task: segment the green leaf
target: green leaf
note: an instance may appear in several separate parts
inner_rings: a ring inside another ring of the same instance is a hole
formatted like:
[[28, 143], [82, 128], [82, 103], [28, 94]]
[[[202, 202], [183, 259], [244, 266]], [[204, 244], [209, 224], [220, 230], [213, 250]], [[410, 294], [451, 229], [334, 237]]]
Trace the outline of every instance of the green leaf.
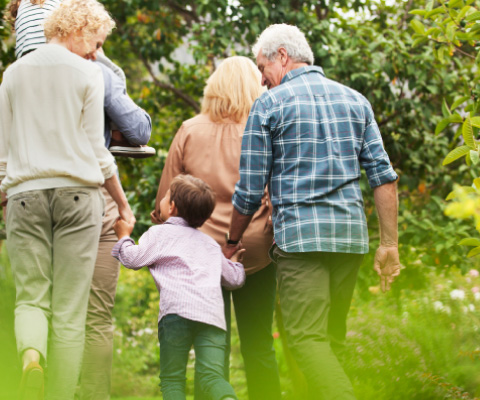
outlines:
[[448, 7], [452, 9], [453, 8], [457, 8], [461, 6], [463, 6], [463, 0], [451, 0], [449, 1], [448, 2]]
[[458, 14], [456, 18], [457, 22], [459, 22], [463, 19], [466, 14], [471, 8], [470, 6], [466, 6], [462, 8], [459, 14]]
[[449, 117], [442, 119], [437, 125], [435, 131], [435, 135], [437, 135], [445, 129], [450, 123], [450, 118]]
[[458, 147], [450, 152], [445, 158], [442, 164], [442, 165], [446, 165], [464, 156], [469, 153], [470, 149], [470, 147], [466, 145], [465, 145]]
[[450, 107], [449, 107], [447, 102], [445, 98], [444, 97], [442, 104], [442, 114], [446, 117], [450, 116], [451, 114]]
[[463, 239], [458, 243], [458, 245], [473, 246], [480, 246], [480, 239], [471, 237]]
[[465, 19], [468, 22], [480, 20], [480, 11], [476, 11], [478, 12], [474, 12], [468, 15]]
[[471, 150], [470, 153], [470, 158], [472, 162], [473, 165], [477, 165], [479, 163], [480, 159], [478, 152], [479, 151], [473, 150]]
[[424, 43], [428, 41], [428, 38], [426, 36], [422, 36], [422, 37], [417, 38], [413, 41], [412, 46], [412, 48], [417, 47], [419, 45]]
[[446, 32], [446, 36], [449, 41], [452, 42], [454, 41], [455, 37], [456, 30], [456, 26], [454, 23], [450, 23], [447, 28]]
[[464, 122], [462, 128], [462, 135], [464, 139], [466, 145], [472, 149], [476, 149], [476, 146], [473, 134], [473, 131], [470, 117], [468, 116], [466, 120]]
[[[450, 109], [453, 110], [457, 108], [460, 105], [466, 101], [470, 99], [470, 96], [462, 96], [453, 102]], [[473, 126], [473, 122], [472, 120], [472, 124]], [[480, 118], [479, 119], [480, 121]]]
[[463, 121], [463, 117], [462, 119], [461, 115], [456, 112], [449, 117], [448, 117], [451, 123], [462, 123]]
[[437, 52], [437, 56], [438, 60], [442, 63], [444, 62], [444, 59], [445, 47], [441, 47]]
[[[430, 11], [425, 14], [424, 13], [424, 18], [429, 18], [436, 15], [440, 13], [444, 13], [445, 11], [443, 7], [438, 7]], [[420, 13], [419, 15], [421, 15]]]
[[[461, 186], [462, 191], [467, 194], [474, 193], [477, 191], [472, 187], [470, 186]], [[457, 194], [458, 192], [454, 190], [455, 191], [450, 192], [446, 198], [445, 200], [451, 200], [457, 197]]]
[[413, 19], [410, 23], [411, 27], [413, 28], [416, 33], [421, 34], [425, 34], [425, 26], [419, 21], [415, 19]]
[[480, 127], [480, 117], [473, 117], [469, 120], [471, 120], [471, 125], [475, 127]]
[[472, 257], [477, 255], [480, 254], [480, 247], [475, 247], [474, 249], [470, 250], [468, 254], [467, 253], [467, 257]]
[[416, 15], [424, 16], [427, 12], [427, 11], [419, 9], [417, 9], [410, 11], [409, 14]]

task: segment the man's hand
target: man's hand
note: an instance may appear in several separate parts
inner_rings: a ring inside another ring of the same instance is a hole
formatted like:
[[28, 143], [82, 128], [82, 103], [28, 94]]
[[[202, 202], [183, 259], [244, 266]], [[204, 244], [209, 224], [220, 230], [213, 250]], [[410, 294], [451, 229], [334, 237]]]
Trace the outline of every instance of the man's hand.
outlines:
[[374, 262], [374, 269], [380, 277], [380, 283], [382, 292], [385, 292], [389, 290], [396, 277], [400, 275], [400, 269], [401, 267], [399, 259], [398, 246], [390, 246], [380, 245], [376, 252]]
[[115, 222], [113, 228], [118, 238], [119, 239], [130, 236], [133, 230], [135, 223], [135, 219], [132, 220], [134, 221], [125, 221], [124, 219], [120, 218]]
[[230, 244], [226, 244], [222, 247], [222, 251], [224, 255], [227, 259], [231, 259], [232, 257], [235, 253], [243, 248], [241, 241], [238, 244], [234, 245]]
[[121, 219], [128, 223], [128, 224], [132, 226], [132, 231], [134, 225], [136, 221], [136, 219], [128, 203], [127, 203], [125, 207], [118, 207]]

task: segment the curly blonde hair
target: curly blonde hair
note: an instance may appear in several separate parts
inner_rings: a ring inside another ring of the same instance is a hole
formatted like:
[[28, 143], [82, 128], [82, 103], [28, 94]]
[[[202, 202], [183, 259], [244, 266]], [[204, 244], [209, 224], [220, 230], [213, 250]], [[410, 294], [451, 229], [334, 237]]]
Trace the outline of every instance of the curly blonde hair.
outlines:
[[115, 23], [102, 4], [95, 0], [66, 0], [45, 20], [44, 25], [45, 36], [48, 41], [55, 37], [64, 40], [75, 34], [86, 42], [91, 38], [100, 32], [104, 32], [108, 35], [114, 27]]
[[238, 123], [246, 119], [253, 103], [265, 90], [261, 85], [261, 75], [254, 63], [246, 57], [240, 56], [235, 56], [225, 59], [208, 79], [204, 91], [204, 95], [201, 112], [208, 115], [213, 122], [217, 122], [223, 119], [228, 118]]

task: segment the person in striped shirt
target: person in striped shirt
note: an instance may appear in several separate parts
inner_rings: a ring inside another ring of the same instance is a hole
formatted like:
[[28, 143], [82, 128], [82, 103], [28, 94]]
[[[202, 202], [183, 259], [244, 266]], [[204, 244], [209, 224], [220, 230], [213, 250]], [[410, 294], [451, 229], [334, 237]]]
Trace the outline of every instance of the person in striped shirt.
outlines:
[[201, 389], [213, 400], [237, 399], [234, 390], [224, 377], [225, 352], [227, 348], [226, 327], [221, 286], [231, 290], [241, 287], [245, 280], [245, 271], [241, 262], [244, 250], [237, 250], [229, 260], [224, 257], [220, 246], [214, 239], [197, 229], [210, 217], [215, 206], [215, 194], [205, 182], [190, 175], [179, 175], [172, 180], [170, 187], [160, 204], [160, 217], [165, 223], [150, 228], [139, 240], [138, 246], [130, 237], [134, 225], [120, 220], [113, 226], [119, 239], [111, 253], [127, 268], [137, 270], [147, 265], [160, 293], [160, 309], [158, 321], [158, 331], [160, 346], [160, 384], [164, 400], [185, 399], [185, 375], [189, 352], [193, 344], [195, 352], [195, 374], [198, 378]]
[[15, 54], [18, 59], [24, 55], [36, 49], [41, 45], [46, 43], [46, 39], [44, 33], [43, 22], [49, 14], [57, 8], [61, 4], [62, 0], [13, 0], [9, 5], [9, 9], [10, 19], [15, 30], [16, 36], [16, 41]]

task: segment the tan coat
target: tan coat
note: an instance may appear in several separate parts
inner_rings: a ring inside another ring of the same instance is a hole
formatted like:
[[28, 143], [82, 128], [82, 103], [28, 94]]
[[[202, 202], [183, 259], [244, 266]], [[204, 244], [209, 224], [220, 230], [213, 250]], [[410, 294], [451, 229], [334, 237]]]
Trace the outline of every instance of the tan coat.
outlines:
[[[218, 123], [213, 123], [207, 115], [201, 114], [184, 122], [172, 142], [162, 175], [156, 199], [155, 211], [156, 215], [160, 215], [160, 202], [169, 188], [171, 180], [180, 173], [190, 174], [203, 180], [210, 185], [216, 194], [216, 207], [210, 219], [199, 229], [213, 238], [222, 246], [225, 242], [225, 233], [228, 232], [233, 208], [231, 201], [236, 183], [239, 179], [239, 164], [241, 148], [241, 144], [245, 123], [236, 123], [228, 119]], [[269, 264], [268, 250], [272, 244], [273, 235], [269, 218], [270, 214], [268, 194], [262, 197], [262, 204], [255, 214], [242, 239], [243, 246], [246, 250], [243, 263], [247, 274], [251, 274], [263, 268]]]

